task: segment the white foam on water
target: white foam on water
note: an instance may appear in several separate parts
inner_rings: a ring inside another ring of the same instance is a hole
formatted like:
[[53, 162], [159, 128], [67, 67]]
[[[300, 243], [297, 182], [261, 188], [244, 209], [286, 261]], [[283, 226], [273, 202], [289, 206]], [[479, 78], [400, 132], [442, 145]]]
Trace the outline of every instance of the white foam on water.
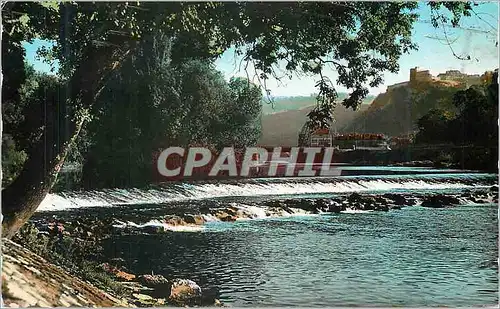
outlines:
[[215, 216], [211, 214], [203, 214], [201, 215], [205, 222], [219, 222], [220, 220]]
[[72, 201], [65, 198], [56, 194], [47, 194], [46, 196], [38, 208], [37, 211], [48, 211], [65, 210], [75, 208], [85, 207], [85, 203], [79, 203], [76, 201]]
[[232, 203], [231, 206], [239, 210], [237, 221], [241, 221], [255, 219], [277, 218], [282, 217], [305, 216], [316, 216], [319, 214], [314, 214], [305, 210], [298, 208], [294, 208], [288, 207], [289, 212], [279, 207], [275, 208], [274, 207], [260, 206], [248, 205], [236, 203]]
[[[288, 208], [287, 211], [279, 207], [257, 206], [249, 205], [238, 203], [231, 203], [231, 208], [236, 209], [237, 215], [236, 221], [241, 221], [287, 217], [306, 216], [318, 216], [322, 213], [315, 214], [305, 210], [297, 208]], [[205, 226], [195, 225], [171, 225], [161, 220], [151, 220], [143, 224], [138, 224], [130, 221], [126, 222], [115, 220], [116, 224], [112, 226], [116, 228], [125, 228], [129, 227], [141, 229], [149, 227], [160, 227], [163, 231], [186, 232], [198, 232], [204, 230]], [[375, 210], [363, 210], [348, 208], [340, 213], [347, 214], [360, 214], [373, 212]], [[216, 216], [212, 214], [202, 214], [205, 223], [216, 222], [221, 222], [221, 220]], [[482, 203], [474, 203], [464, 197], [459, 197], [460, 204], [474, 205], [476, 204], [480, 205]], [[481, 200], [489, 202], [493, 202], [494, 195], [488, 194], [486, 198]], [[51, 194], [51, 199], [56, 201], [61, 198]], [[418, 198], [416, 207], [421, 205], [422, 201]]]
[[[177, 201], [194, 200], [223, 197], [289, 195], [298, 195], [322, 193], [344, 193], [374, 191], [412, 190], [468, 189], [482, 187], [477, 185], [465, 183], [459, 179], [448, 178], [438, 179], [426, 178], [428, 179], [394, 178], [354, 179], [336, 179], [329, 182], [321, 182], [313, 179], [309, 182], [296, 182], [292, 179], [279, 182], [243, 183], [207, 183], [178, 185], [161, 189], [151, 189], [147, 190], [135, 189], [112, 189], [97, 191], [68, 192], [57, 194], [49, 194], [39, 206], [38, 211], [52, 211], [88, 207], [109, 207], [119, 205], [148, 204], [157, 204]], [[262, 217], [262, 210], [246, 209], [258, 217]]]
[[281, 216], [284, 217], [289, 217], [306, 216], [318, 216], [322, 213], [314, 214], [305, 210], [296, 208], [288, 208], [294, 212], [292, 213], [291, 213], [284, 211], [281, 212]]
[[459, 201], [461, 205], [476, 205], [493, 204], [494, 202], [494, 196], [490, 194], [488, 194], [486, 198], [475, 198], [476, 201], [481, 201], [478, 203], [479, 202], [475, 202], [468, 198], [464, 197], [458, 197]]
[[205, 228], [203, 226], [195, 225], [171, 225], [165, 222], [158, 220], [151, 220], [143, 224], [137, 224], [133, 222], [129, 221], [127, 222], [123, 222], [116, 220], [118, 224], [114, 224], [113, 227], [118, 228], [124, 228], [131, 227], [140, 229], [148, 227], [158, 227], [163, 229], [163, 231], [186, 232], [196, 232], [201, 231]]
[[372, 210], [361, 210], [348, 208], [345, 210], [340, 212], [343, 213], [350, 214], [365, 213], [369, 213], [374, 211]]
[[266, 214], [267, 207], [261, 207], [250, 205], [246, 205], [242, 204], [232, 203], [232, 206], [235, 207], [242, 212], [242, 215], [246, 215], [249, 216], [249, 219], [260, 219], [268, 217], [267, 212]]
[[[241, 221], [265, 219], [299, 216], [318, 216], [318, 214], [313, 214], [304, 210], [295, 208], [288, 208], [294, 213], [290, 213], [280, 209], [279, 210], [264, 206], [261, 207], [257, 206], [233, 203], [231, 206], [240, 210], [236, 219], [236, 221]], [[115, 219], [115, 224], [111, 225], [115, 228], [123, 229], [130, 228], [143, 229], [149, 227], [157, 227], [162, 229], [162, 231], [187, 232], [198, 232], [204, 230], [205, 226], [195, 225], [171, 225], [162, 220], [154, 219], [142, 224], [138, 224], [131, 221], [124, 222]], [[215, 222], [221, 222], [221, 220], [214, 215], [210, 214], [201, 214], [206, 223]]]
[[165, 230], [177, 232], [198, 232], [204, 230], [204, 227], [202, 226], [187, 226], [183, 225], [175, 226], [168, 226], [168, 225], [164, 227], [165, 229]]

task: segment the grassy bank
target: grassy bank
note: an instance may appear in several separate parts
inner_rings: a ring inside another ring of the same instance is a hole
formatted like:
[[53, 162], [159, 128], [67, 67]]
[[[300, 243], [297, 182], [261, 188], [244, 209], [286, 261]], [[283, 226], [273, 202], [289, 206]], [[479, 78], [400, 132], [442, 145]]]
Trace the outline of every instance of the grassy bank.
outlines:
[[[38, 223], [39, 229], [31, 222], [26, 224], [14, 238], [11, 247], [17, 243], [24, 253], [15, 252], [15, 256], [26, 260], [25, 256], [36, 256], [47, 262], [43, 263], [46, 270], [38, 271], [42, 273], [51, 268], [63, 269], [68, 287], [73, 279], [84, 282], [108, 295], [111, 302], [94, 303], [90, 302], [77, 304], [81, 306], [119, 306], [146, 307], [171, 305], [175, 306], [208, 305], [221, 304], [214, 299], [207, 300], [200, 295], [194, 295], [189, 289], [189, 284], [196, 285], [188, 280], [169, 280], [159, 275], [132, 274], [120, 264], [119, 260], [106, 257], [102, 254], [103, 250], [101, 242], [111, 235], [111, 222], [106, 220], [90, 219], [83, 219], [78, 221], [70, 222], [62, 220], [51, 222]], [[8, 290], [9, 282], [13, 282], [11, 278], [5, 278], [6, 286], [5, 295], [10, 295]], [[70, 306], [65, 303], [53, 302], [50, 306]], [[16, 297], [12, 296], [10, 301], [16, 303]], [[27, 305], [38, 305], [35, 303], [28, 303]]]

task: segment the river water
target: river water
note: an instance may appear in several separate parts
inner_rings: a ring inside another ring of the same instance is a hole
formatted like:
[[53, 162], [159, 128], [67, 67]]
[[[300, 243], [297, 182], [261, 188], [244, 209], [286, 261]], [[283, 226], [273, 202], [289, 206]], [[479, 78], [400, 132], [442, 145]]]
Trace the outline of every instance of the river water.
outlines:
[[[105, 243], [106, 254], [111, 258], [123, 257], [130, 272], [162, 274], [168, 278], [177, 277], [193, 279], [205, 290], [214, 292], [225, 303], [232, 306], [441, 306], [463, 306], [494, 305], [498, 304], [498, 204], [469, 204], [439, 209], [413, 206], [387, 212], [372, 212], [325, 214], [259, 219], [231, 222], [209, 222], [201, 229], [188, 232], [172, 232], [150, 235], [123, 235], [114, 237]], [[280, 197], [297, 198], [316, 196], [336, 196], [351, 192], [400, 192], [413, 193], [457, 192], [489, 187], [497, 182], [497, 175], [470, 173], [436, 173], [432, 171], [417, 174], [409, 170], [406, 175], [355, 176], [319, 179], [290, 179], [254, 180], [239, 182], [165, 185], [143, 190], [110, 190], [90, 192], [75, 192], [49, 196], [40, 209], [44, 211], [61, 210], [69, 214], [88, 213], [101, 217], [109, 217], [143, 223], [171, 212], [192, 211], [207, 204], [227, 201], [242, 203], [254, 200]]]

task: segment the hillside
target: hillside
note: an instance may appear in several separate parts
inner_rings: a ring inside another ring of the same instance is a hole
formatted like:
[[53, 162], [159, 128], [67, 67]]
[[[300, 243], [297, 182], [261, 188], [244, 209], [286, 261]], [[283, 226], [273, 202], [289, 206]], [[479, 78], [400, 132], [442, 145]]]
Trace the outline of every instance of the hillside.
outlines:
[[[315, 96], [298, 96], [294, 97], [275, 97], [273, 104], [269, 103], [267, 99], [263, 99], [263, 113], [264, 115], [281, 112], [298, 110], [312, 106], [315, 104], [316, 100]], [[376, 98], [372, 95], [368, 95], [362, 103], [369, 104]], [[338, 93], [338, 100], [340, 101], [346, 98], [349, 95], [345, 93]]]
[[452, 103], [452, 95], [460, 89], [458, 85], [450, 83], [434, 82], [431, 83], [420, 84], [415, 87], [403, 86], [382, 94], [378, 95], [368, 109], [356, 116], [354, 120], [341, 129], [344, 131], [353, 131], [363, 133], [382, 133], [391, 136], [395, 136], [412, 133], [416, 130], [417, 120], [423, 116], [432, 109], [438, 108], [453, 112], [457, 112]]
[[[307, 119], [307, 115], [313, 108], [315, 106], [310, 104], [302, 109], [278, 112], [271, 114], [264, 115], [262, 118], [262, 136], [259, 142], [260, 145], [271, 146], [297, 146], [299, 133]], [[339, 128], [346, 126], [351, 121], [355, 118], [355, 116], [368, 108], [369, 104], [362, 104], [357, 111], [343, 107], [342, 105], [338, 105], [335, 110], [335, 115], [337, 122]]]

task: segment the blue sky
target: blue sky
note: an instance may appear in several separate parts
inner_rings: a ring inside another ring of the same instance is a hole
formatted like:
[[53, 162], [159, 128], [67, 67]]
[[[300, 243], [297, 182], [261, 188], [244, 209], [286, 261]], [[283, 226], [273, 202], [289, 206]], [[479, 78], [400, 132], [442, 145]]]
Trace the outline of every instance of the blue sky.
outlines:
[[[430, 11], [426, 5], [421, 5], [420, 14], [420, 21], [414, 26], [413, 39], [419, 46], [418, 50], [402, 56], [400, 60], [400, 70], [397, 74], [389, 73], [384, 73], [384, 84], [376, 88], [370, 88], [370, 93], [377, 94], [384, 91], [388, 85], [408, 80], [410, 68], [418, 66], [423, 69], [429, 69], [433, 75], [452, 69], [456, 69], [468, 74], [482, 74], [484, 71], [499, 68], [498, 47], [494, 45], [498, 40], [498, 29], [499, 3], [495, 2], [482, 2], [474, 9], [477, 14], [462, 20], [460, 29], [452, 28], [447, 28], [445, 33], [443, 29], [437, 29], [425, 21], [430, 19]], [[309, 95], [316, 92], [314, 85], [317, 77], [294, 77], [290, 80], [285, 79], [280, 83], [273, 79], [269, 80], [267, 84], [273, 96], [290, 96]], [[217, 68], [224, 73], [227, 79], [233, 76], [246, 76], [244, 69], [238, 70], [239, 58], [234, 57], [234, 50], [230, 49], [223, 54], [216, 62]], [[51, 66], [36, 59], [36, 51], [44, 42], [36, 39], [32, 44], [25, 44], [27, 60], [34, 65], [37, 70], [48, 72]], [[445, 35], [447, 36], [455, 53], [460, 56], [470, 55], [471, 60], [461, 60], [454, 57], [449, 45], [445, 42]], [[326, 75], [335, 81], [336, 76], [335, 72], [326, 70]], [[344, 87], [338, 87], [338, 91], [348, 92]]]

